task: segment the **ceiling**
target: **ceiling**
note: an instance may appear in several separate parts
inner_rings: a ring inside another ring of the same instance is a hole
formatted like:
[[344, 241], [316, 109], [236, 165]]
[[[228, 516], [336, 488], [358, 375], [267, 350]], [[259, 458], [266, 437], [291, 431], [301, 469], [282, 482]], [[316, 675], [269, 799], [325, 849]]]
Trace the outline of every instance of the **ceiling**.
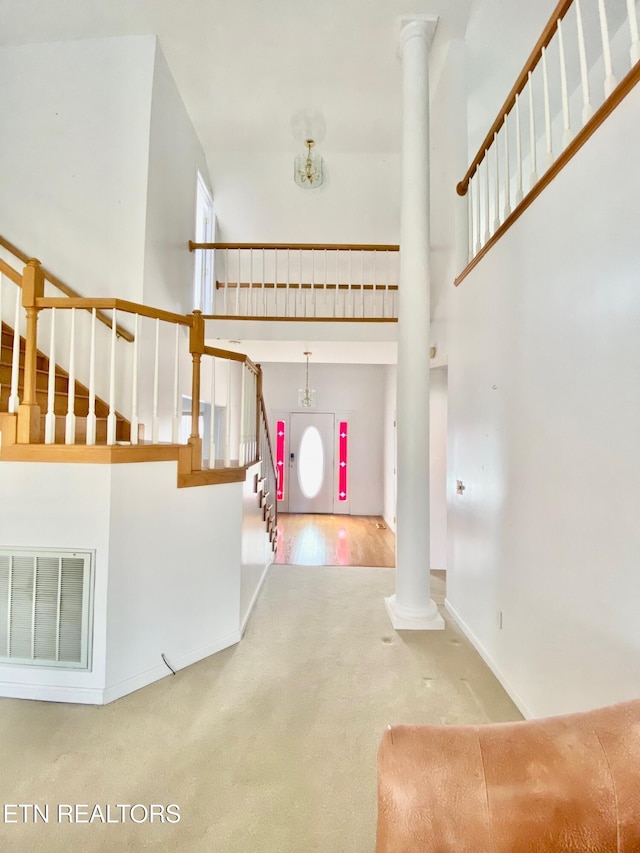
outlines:
[[424, 12], [440, 16], [436, 39], [464, 33], [472, 0], [268, 0], [80, 0], [0, 0], [0, 45], [126, 35], [156, 34], [209, 160], [214, 150], [291, 149], [296, 134], [291, 123], [301, 110], [316, 112], [325, 128], [324, 150], [337, 152], [398, 151], [400, 147], [400, 66], [396, 51], [401, 15]]

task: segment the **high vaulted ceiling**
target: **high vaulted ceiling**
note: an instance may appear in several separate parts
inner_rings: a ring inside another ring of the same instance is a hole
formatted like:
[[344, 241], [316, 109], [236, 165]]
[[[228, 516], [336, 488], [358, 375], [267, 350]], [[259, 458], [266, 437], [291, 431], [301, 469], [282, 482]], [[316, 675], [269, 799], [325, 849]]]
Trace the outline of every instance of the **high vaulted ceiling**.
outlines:
[[437, 40], [464, 33], [473, 0], [270, 0], [73, 0], [0, 0], [0, 44], [50, 41], [136, 34], [157, 34], [188, 111], [208, 157], [215, 150], [290, 149], [296, 144], [292, 120], [302, 110], [319, 113], [319, 123], [325, 127], [325, 148], [336, 152], [397, 151], [400, 145], [400, 66], [395, 50], [401, 17], [412, 12], [439, 15]]

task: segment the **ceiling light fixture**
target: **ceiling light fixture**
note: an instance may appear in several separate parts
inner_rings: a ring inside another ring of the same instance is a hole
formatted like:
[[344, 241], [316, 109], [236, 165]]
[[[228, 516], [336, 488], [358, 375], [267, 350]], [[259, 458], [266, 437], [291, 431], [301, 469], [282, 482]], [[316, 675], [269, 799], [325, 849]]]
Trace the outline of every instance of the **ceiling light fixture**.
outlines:
[[309, 138], [304, 141], [308, 151], [306, 155], [297, 155], [294, 164], [294, 178], [296, 183], [303, 188], [316, 188], [322, 185], [324, 179], [323, 160], [321, 156], [316, 154], [312, 154], [312, 149], [315, 144], [314, 140]]
[[306, 358], [306, 381], [304, 390], [299, 388], [298, 397], [298, 404], [302, 407], [312, 407], [316, 405], [316, 391], [309, 388], [309, 357], [313, 353], [305, 350], [304, 355]]

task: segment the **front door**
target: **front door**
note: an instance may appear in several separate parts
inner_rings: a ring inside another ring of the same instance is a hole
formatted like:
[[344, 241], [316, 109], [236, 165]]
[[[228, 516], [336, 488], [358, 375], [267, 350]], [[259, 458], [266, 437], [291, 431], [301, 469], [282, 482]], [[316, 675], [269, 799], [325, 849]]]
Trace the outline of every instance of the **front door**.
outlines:
[[289, 428], [289, 513], [333, 513], [334, 481], [334, 471], [335, 415], [326, 413], [291, 413]]

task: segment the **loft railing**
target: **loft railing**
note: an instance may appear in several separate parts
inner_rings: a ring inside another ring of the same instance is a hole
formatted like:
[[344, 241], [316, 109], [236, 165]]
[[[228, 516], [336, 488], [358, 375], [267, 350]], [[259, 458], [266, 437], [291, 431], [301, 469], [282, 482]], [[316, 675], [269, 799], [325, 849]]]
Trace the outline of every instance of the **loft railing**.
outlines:
[[385, 321], [392, 322], [397, 319], [397, 299], [399, 266], [398, 245], [341, 244], [286, 244], [200, 243], [189, 242], [190, 251], [213, 251], [213, 264], [216, 279], [212, 311], [207, 317], [213, 319], [234, 318], [269, 320], [284, 319], [288, 320]]
[[[265, 477], [273, 476], [273, 465], [261, 393], [261, 371], [246, 355], [205, 346], [204, 318], [198, 310], [187, 316], [115, 298], [44, 297], [45, 275], [39, 261], [31, 258], [21, 272], [0, 259], [0, 322], [2, 329], [2, 375], [8, 387], [0, 390], [0, 429], [3, 445], [59, 445], [155, 447], [180, 445], [179, 486], [238, 479], [247, 466], [264, 459]], [[108, 329], [99, 330], [98, 312], [108, 320]], [[129, 332], [125, 342], [119, 328]]]
[[[459, 283], [559, 172], [640, 79], [640, 41], [635, 0], [625, 0], [625, 11], [610, 0], [560, 0], [466, 173], [457, 187], [458, 194], [468, 199], [468, 264], [455, 281]], [[630, 69], [619, 82], [614, 72], [614, 65], [622, 69]]]

